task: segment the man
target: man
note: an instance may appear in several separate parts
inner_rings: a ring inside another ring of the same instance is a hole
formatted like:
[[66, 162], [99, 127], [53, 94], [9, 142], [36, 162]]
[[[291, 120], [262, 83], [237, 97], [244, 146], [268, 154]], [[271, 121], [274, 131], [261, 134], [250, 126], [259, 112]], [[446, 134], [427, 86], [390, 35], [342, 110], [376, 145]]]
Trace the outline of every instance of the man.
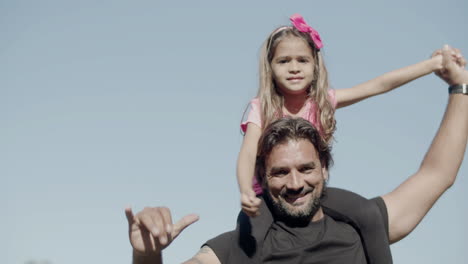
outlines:
[[[264, 190], [267, 208], [260, 209], [264, 218], [252, 219], [251, 225], [243, 226], [238, 230], [226, 233], [206, 243], [196, 255], [185, 263], [306, 263], [312, 261], [321, 261], [321, 263], [365, 263], [365, 258], [359, 237], [355, 230], [345, 223], [335, 221], [325, 214], [320, 204], [328, 174], [330, 155], [327, 146], [322, 144], [316, 131], [308, 124], [296, 119], [285, 119], [274, 123], [265, 130], [259, 143], [257, 174]], [[463, 159], [468, 137], [468, 97], [467, 92], [468, 72], [454, 62], [448, 47], [443, 47], [443, 68], [438, 75], [451, 86], [448, 106], [439, 130], [418, 171], [393, 191], [375, 200], [375, 204], [382, 210], [383, 221], [387, 223], [390, 244], [399, 240], [411, 232], [437, 200], [454, 182], [459, 168]], [[129, 224], [129, 233], [132, 246], [134, 263], [162, 263], [161, 253], [180, 233], [183, 229], [198, 220], [197, 216], [189, 214], [173, 225], [169, 208], [160, 207], [145, 209], [134, 216], [129, 208], [125, 210]]]

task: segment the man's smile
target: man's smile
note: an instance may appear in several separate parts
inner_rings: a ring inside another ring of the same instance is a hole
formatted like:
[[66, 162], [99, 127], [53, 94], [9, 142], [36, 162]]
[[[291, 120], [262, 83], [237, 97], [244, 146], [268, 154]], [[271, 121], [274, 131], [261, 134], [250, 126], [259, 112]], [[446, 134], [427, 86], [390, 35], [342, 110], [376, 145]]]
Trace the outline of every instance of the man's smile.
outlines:
[[310, 191], [303, 191], [299, 193], [295, 194], [290, 192], [288, 193], [282, 194], [281, 197], [288, 203], [292, 205], [300, 205], [311, 199], [312, 191], [313, 190], [308, 190]]

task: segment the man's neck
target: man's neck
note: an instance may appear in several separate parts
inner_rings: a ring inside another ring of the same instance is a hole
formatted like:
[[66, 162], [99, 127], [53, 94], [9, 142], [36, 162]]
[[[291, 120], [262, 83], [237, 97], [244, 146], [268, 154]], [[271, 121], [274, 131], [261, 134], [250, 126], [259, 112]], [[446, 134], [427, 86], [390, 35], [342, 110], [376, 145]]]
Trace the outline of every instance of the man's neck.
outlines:
[[322, 208], [320, 207], [312, 218], [311, 222], [314, 222], [322, 220], [324, 218], [324, 214]]

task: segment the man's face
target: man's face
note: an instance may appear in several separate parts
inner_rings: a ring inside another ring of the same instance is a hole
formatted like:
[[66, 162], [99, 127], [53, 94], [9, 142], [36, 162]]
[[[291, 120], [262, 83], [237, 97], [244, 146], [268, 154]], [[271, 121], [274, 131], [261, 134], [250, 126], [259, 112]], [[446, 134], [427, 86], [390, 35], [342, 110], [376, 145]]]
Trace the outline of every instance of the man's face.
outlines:
[[320, 207], [320, 199], [328, 174], [326, 169], [321, 167], [321, 163], [316, 150], [312, 143], [307, 140], [301, 139], [297, 141], [294, 140], [275, 146], [268, 157], [265, 162], [267, 191], [277, 214], [289, 219], [296, 219], [300, 221], [315, 221], [319, 220], [323, 217], [323, 213]]

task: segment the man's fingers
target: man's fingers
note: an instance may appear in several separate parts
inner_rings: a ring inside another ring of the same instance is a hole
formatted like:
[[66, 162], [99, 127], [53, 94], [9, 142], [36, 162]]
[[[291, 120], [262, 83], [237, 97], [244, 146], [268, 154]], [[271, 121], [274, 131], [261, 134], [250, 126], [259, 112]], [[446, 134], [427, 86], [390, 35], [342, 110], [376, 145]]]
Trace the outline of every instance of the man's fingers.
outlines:
[[187, 227], [195, 222], [199, 220], [199, 216], [195, 214], [190, 214], [185, 216], [172, 226], [172, 237], [175, 238]]
[[449, 69], [454, 66], [453, 60], [451, 59], [452, 53], [452, 52], [449, 46], [445, 44], [442, 50], [442, 55], [443, 61], [442, 59], [442, 64], [445, 69]]
[[143, 211], [143, 212], [138, 214], [137, 217], [138, 218], [141, 225], [145, 228], [155, 237], [159, 237], [161, 233], [161, 225], [154, 220], [158, 218], [157, 211], [151, 212], [148, 211], [150, 210]]
[[126, 209], [125, 207], [125, 213], [129, 226], [130, 226], [135, 222], [133, 213], [131, 207], [127, 207]]
[[[458, 84], [463, 82], [463, 78], [461, 73], [463, 72], [463, 67], [460, 66], [464, 63], [464, 58], [463, 61], [458, 61], [458, 59], [452, 59], [452, 53], [455, 51], [447, 45], [445, 45], [442, 51], [443, 59], [443, 63], [442, 61], [443, 68], [441, 72], [440, 77], [444, 80], [450, 85]], [[459, 54], [460, 60], [462, 59], [461, 53], [457, 52], [454, 52]]]
[[171, 238], [169, 237], [171, 233], [172, 225], [172, 219], [171, 217], [169, 208], [165, 207], [159, 207], [157, 210], [158, 213], [158, 217], [154, 219], [154, 220], [158, 227], [160, 231], [159, 237], [159, 241], [161, 245], [167, 245]]
[[460, 56], [457, 61], [460, 66], [460, 67], [465, 68], [467, 62], [465, 58], [464, 57], [460, 55]]
[[172, 218], [171, 214], [170, 209], [166, 207], [162, 207], [161, 210], [161, 214], [164, 220], [165, 224], [164, 228], [169, 235], [172, 231]]
[[[166, 207], [146, 207], [135, 215], [133, 215], [132, 209], [129, 207], [125, 209], [125, 213], [130, 226], [130, 238], [133, 246], [140, 251], [159, 251], [167, 247], [179, 233], [189, 225], [198, 220], [198, 215], [188, 215], [183, 218], [175, 225], [172, 224], [172, 219], [170, 210]], [[134, 246], [135, 243], [138, 246]]]

